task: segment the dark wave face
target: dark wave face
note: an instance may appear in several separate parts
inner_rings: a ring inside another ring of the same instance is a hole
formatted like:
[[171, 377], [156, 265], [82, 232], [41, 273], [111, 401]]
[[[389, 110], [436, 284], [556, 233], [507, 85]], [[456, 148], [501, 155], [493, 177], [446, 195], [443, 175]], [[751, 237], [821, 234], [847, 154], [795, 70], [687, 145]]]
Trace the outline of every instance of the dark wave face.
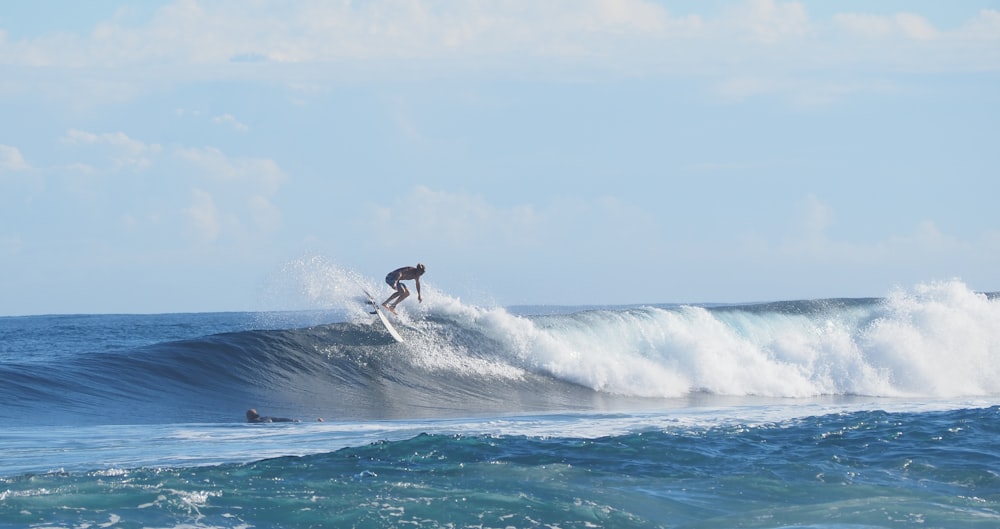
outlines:
[[437, 364], [426, 355], [416, 355], [374, 326], [340, 323], [300, 329], [243, 331], [157, 344], [119, 351], [92, 353], [67, 359], [57, 366], [34, 363], [10, 363], [0, 366], [0, 398], [8, 404], [0, 412], [0, 420], [37, 423], [64, 423], [87, 422], [139, 424], [143, 423], [232, 421], [249, 408], [290, 411], [311, 420], [312, 416], [340, 419], [368, 419], [439, 416], [501, 410], [575, 407], [598, 398], [593, 390], [504, 366], [478, 362], [472, 357], [449, 357]]

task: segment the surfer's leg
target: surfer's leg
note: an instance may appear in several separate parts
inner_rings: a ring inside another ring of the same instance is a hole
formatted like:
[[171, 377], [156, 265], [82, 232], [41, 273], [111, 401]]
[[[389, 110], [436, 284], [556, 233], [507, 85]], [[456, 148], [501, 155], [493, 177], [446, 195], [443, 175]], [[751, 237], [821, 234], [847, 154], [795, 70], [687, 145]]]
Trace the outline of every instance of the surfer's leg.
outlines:
[[398, 299], [389, 308], [392, 310], [408, 297], [410, 293], [407, 287], [401, 282], [399, 282], [400, 288], [397, 292]]
[[390, 308], [389, 303], [400, 295], [399, 292], [394, 292], [390, 297], [385, 300], [382, 304], [383, 307]]
[[[404, 283], [400, 282], [397, 285], [397, 290], [381, 305], [394, 313], [395, 313], [394, 308], [404, 299], [410, 294]], [[396, 299], [395, 303], [389, 304], [394, 299]]]

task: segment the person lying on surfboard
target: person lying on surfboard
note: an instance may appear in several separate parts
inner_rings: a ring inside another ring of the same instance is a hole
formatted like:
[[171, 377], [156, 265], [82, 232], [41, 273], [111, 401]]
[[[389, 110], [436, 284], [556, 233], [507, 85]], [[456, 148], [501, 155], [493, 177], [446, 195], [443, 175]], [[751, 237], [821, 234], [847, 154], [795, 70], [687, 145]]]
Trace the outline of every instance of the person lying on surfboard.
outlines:
[[[246, 412], [246, 418], [249, 423], [264, 423], [287, 422], [301, 422], [300, 420], [287, 418], [262, 416], [258, 413], [256, 409], [252, 408]], [[324, 422], [324, 418], [318, 418], [317, 422]]]
[[[396, 291], [381, 305], [394, 314], [396, 306], [408, 297], [410, 293], [403, 280], [414, 280], [418, 297], [418, 302], [422, 302], [420, 278], [425, 272], [425, 267], [422, 263], [418, 263], [415, 268], [408, 266], [399, 268], [386, 275], [385, 282]], [[395, 302], [391, 303], [395, 298]]]
[[255, 409], [251, 408], [246, 413], [247, 421], [251, 423], [262, 423], [285, 422], [300, 422], [299, 420], [295, 419], [277, 417], [261, 416]]

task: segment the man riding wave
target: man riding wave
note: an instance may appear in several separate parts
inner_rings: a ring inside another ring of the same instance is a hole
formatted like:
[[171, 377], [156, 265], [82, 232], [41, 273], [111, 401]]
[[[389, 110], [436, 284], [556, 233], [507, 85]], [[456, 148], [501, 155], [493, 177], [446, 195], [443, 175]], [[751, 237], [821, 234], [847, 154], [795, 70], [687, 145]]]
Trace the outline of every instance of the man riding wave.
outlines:
[[425, 265], [419, 262], [415, 267], [408, 266], [399, 268], [386, 275], [385, 282], [396, 291], [381, 305], [396, 315], [395, 308], [410, 295], [408, 288], [403, 282], [405, 280], [414, 280], [418, 297], [418, 302], [422, 302], [420, 278], [425, 272]]

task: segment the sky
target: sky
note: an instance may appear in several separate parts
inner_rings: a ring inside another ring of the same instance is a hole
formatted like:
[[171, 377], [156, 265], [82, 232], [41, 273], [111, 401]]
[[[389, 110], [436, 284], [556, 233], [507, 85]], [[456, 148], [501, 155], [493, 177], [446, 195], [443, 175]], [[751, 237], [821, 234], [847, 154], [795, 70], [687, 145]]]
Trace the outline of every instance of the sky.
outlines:
[[532, 0], [202, 1], [42, 0], [0, 3], [0, 315], [193, 312], [329, 308], [328, 287], [347, 275], [374, 284], [395, 267], [426, 263], [426, 290], [482, 305], [579, 305], [728, 302], [880, 296], [916, 285], [958, 279], [975, 291], [1000, 291], [1000, 1], [780, 1]]

